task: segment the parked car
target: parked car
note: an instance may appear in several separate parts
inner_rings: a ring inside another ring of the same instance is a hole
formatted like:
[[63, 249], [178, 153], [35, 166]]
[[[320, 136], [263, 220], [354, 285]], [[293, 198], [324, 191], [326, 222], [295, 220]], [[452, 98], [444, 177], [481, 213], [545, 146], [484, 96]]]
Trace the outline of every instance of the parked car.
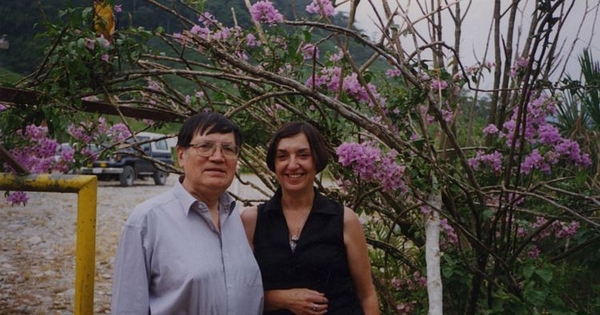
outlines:
[[[127, 187], [133, 185], [135, 179], [145, 179], [151, 176], [156, 185], [165, 185], [168, 175], [168, 173], [159, 169], [149, 160], [136, 156], [139, 151], [129, 145], [119, 148], [115, 154], [111, 154], [108, 159], [100, 159], [80, 169], [78, 173], [85, 174], [96, 174], [99, 180], [119, 180], [121, 186]], [[160, 140], [144, 143], [139, 146], [144, 153], [149, 157], [163, 162], [172, 165], [173, 161], [171, 148], [165, 138]], [[144, 132], [136, 134], [137, 142], [143, 142], [164, 137], [163, 134]], [[126, 142], [129, 144], [136, 142], [132, 137]]]

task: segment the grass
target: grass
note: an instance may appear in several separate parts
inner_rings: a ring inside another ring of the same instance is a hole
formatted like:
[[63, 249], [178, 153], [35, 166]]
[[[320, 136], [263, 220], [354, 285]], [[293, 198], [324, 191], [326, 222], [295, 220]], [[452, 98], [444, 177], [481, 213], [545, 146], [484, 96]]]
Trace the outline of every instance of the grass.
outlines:
[[0, 67], [0, 86], [14, 86], [15, 83], [22, 78], [22, 75], [11, 71], [4, 68]]

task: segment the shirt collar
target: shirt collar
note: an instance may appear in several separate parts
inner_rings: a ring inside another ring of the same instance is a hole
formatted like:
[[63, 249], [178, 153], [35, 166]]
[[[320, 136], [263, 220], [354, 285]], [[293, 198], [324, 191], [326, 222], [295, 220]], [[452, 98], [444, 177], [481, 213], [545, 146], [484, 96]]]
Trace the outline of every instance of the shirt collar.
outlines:
[[[313, 187], [315, 193], [314, 194], [313, 205], [311, 211], [315, 213], [330, 214], [336, 214], [334, 203], [329, 199], [321, 194], [316, 187]], [[266, 213], [273, 212], [282, 212], [281, 200], [282, 196], [281, 188], [278, 188], [273, 196], [270, 200], [265, 203], [265, 209], [264, 207]]]
[[[198, 203], [196, 207], [202, 211], [207, 210], [206, 206], [203, 202], [199, 201], [194, 197], [183, 187], [181, 183], [183, 179], [183, 174], [179, 179], [175, 181], [173, 188], [173, 193], [181, 203], [185, 212], [186, 216], [188, 215], [190, 210]], [[224, 192], [219, 198], [219, 209], [224, 209], [229, 216], [235, 208], [236, 202], [234, 198], [228, 193]]]

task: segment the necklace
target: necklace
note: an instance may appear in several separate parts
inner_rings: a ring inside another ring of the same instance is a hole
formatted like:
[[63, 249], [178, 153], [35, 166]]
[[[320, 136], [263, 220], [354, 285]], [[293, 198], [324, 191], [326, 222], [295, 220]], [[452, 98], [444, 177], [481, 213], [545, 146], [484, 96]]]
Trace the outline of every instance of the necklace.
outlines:
[[310, 211], [304, 218], [302, 222], [296, 230], [296, 232], [291, 235], [289, 242], [290, 248], [292, 253], [294, 253], [301, 235], [302, 231], [303, 228], [310, 214]]
[[294, 253], [297, 246], [297, 242], [299, 241], [299, 236], [293, 235], [290, 239], [289, 245], [290, 245], [291, 252]]

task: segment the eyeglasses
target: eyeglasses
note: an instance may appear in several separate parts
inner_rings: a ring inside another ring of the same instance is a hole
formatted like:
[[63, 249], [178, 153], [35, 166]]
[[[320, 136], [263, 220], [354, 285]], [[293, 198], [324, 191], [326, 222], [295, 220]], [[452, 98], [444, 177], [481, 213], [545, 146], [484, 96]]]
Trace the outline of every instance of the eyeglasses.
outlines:
[[204, 157], [209, 157], [213, 155], [218, 147], [220, 147], [222, 153], [225, 158], [230, 159], [236, 159], [239, 155], [239, 149], [236, 145], [232, 144], [219, 144], [213, 141], [204, 141], [196, 144], [191, 144], [191, 142], [189, 146], [194, 149], [192, 150], [196, 155]]

